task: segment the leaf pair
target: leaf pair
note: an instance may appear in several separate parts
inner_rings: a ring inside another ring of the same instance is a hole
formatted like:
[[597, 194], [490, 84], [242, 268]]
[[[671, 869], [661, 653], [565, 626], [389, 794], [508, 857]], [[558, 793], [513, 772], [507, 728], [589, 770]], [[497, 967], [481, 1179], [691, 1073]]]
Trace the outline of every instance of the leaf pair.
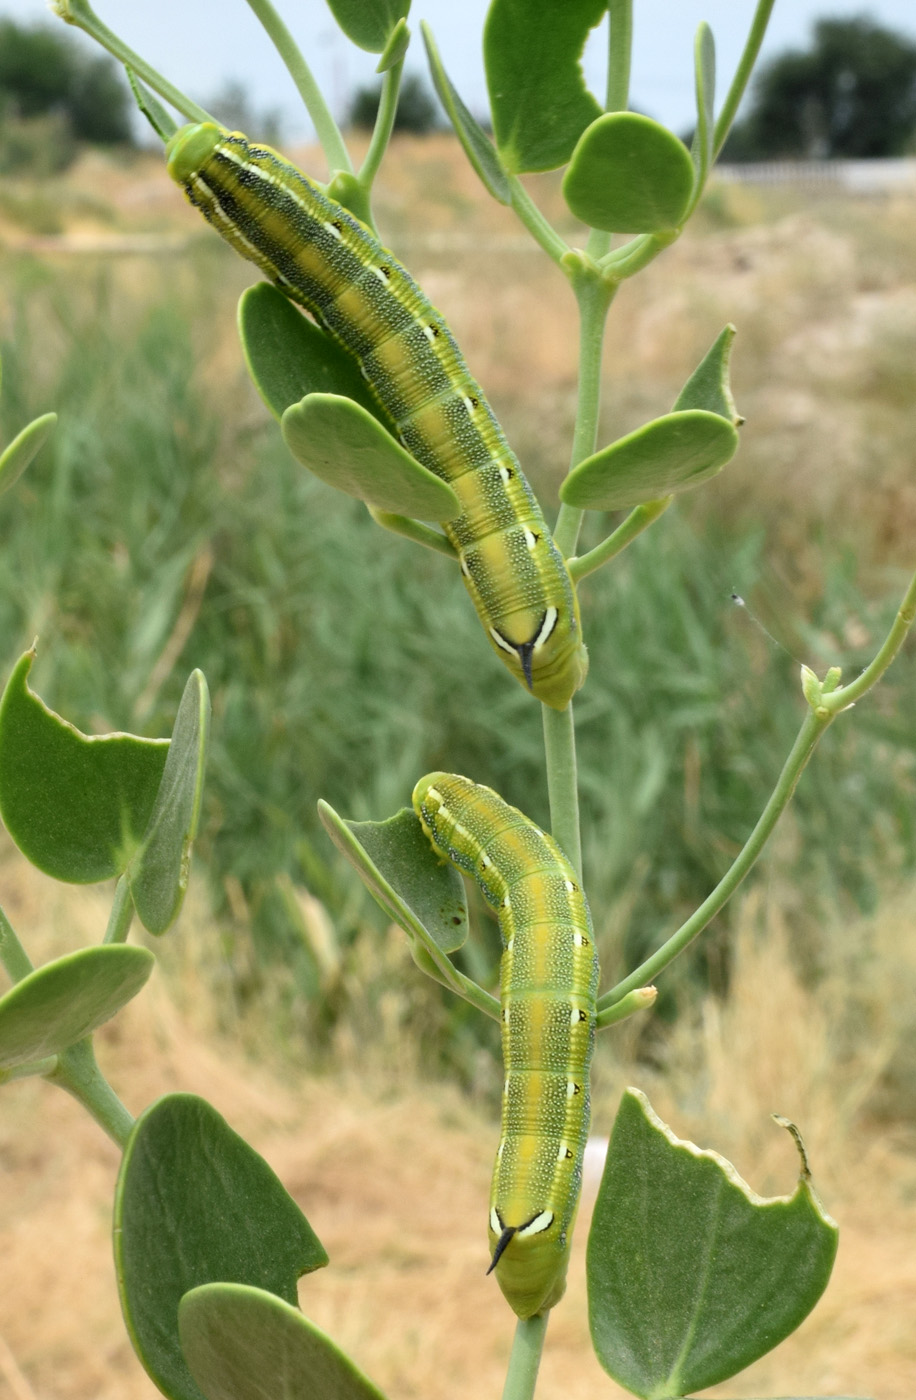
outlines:
[[455, 492], [402, 448], [393, 435], [393, 425], [370, 392], [353, 357], [304, 316], [275, 287], [262, 282], [245, 291], [239, 303], [239, 331], [249, 372], [269, 411], [280, 420], [283, 436], [294, 457], [325, 482], [381, 511], [436, 522], [453, 519], [462, 511]]
[[92, 883], [126, 874], [135, 908], [146, 929], [155, 934], [164, 933], [176, 919], [187, 887], [191, 844], [197, 828], [209, 728], [210, 706], [206, 683], [199, 670], [191, 674], [179, 706], [171, 740], [151, 740], [124, 733], [87, 737], [45, 705], [27, 684], [35, 653], [32, 649], [20, 657], [0, 701], [0, 814], [17, 846], [35, 866], [55, 878], [70, 883]]

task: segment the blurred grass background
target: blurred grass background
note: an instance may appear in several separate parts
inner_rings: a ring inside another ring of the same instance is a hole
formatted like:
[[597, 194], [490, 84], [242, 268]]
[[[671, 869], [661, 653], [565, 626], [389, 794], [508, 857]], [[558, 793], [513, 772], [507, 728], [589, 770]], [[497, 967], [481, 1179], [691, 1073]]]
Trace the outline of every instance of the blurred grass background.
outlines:
[[[4, 672], [38, 633], [37, 692], [84, 730], [167, 734], [187, 671], [200, 665], [214, 694], [213, 745], [194, 897], [177, 935], [159, 945], [174, 1009], [133, 1010], [104, 1037], [116, 1081], [135, 1112], [163, 1088], [191, 1087], [252, 1122], [344, 1270], [309, 1283], [308, 1309], [392, 1394], [463, 1394], [491, 1366], [496, 1389], [508, 1333], [477, 1268], [500, 1073], [491, 1030], [424, 980], [315, 821], [319, 795], [351, 818], [382, 818], [406, 803], [417, 776], [437, 766], [465, 772], [547, 822], [539, 713], [487, 648], [456, 572], [446, 561], [379, 530], [360, 506], [311, 480], [290, 459], [244, 373], [234, 328], [235, 301], [254, 276], [183, 205], [158, 162], [92, 154], [52, 181], [9, 179], [0, 191], [0, 319], [4, 368], [0, 423], [7, 439], [33, 415], [56, 408], [60, 428], [0, 511], [0, 644]], [[664, 411], [726, 320], [738, 324], [732, 379], [745, 424], [739, 458], [581, 589], [592, 673], [577, 706], [587, 882], [608, 983], [672, 931], [723, 873], [757, 818], [803, 716], [798, 663], [853, 672], [874, 654], [916, 559], [916, 480], [912, 460], [916, 350], [914, 198], [866, 201], [715, 186], [686, 238], [618, 296], [608, 339], [604, 441]], [[747, 890], [664, 980], [659, 1014], [601, 1040], [595, 1068], [595, 1131], [607, 1132], [622, 1081], [635, 1077], [677, 1129], [730, 1155], [759, 1191], [787, 1189], [795, 1164], [765, 1115], [776, 1108], [802, 1122], [829, 1206], [849, 1223], [836, 1284], [807, 1329], [728, 1393], [831, 1389], [908, 1396], [915, 1355], [904, 1300], [914, 1295], [916, 1047], [913, 821], [916, 671], [910, 647], [876, 693], [830, 730]], [[486, 204], [449, 138], [397, 141], [378, 202], [381, 230], [449, 321], [551, 514], [574, 416], [576, 331], [569, 291], [502, 209]], [[88, 1161], [102, 1230], [110, 1164], [91, 1124], [79, 1136], [63, 1101], [57, 1164], [9, 1235], [15, 1276], [32, 1267], [38, 1309], [61, 1287], [59, 1242], [38, 1244], [55, 1193], [80, 1289], [87, 1285], [90, 1227], [69, 1217], [63, 1184]], [[37, 1347], [14, 1320], [5, 1333], [20, 1365], [52, 1396], [147, 1395], [123, 1339], [93, 1346], [94, 1324], [72, 1310]], [[36, 958], [97, 936], [97, 895], [53, 891], [6, 862], [4, 904]], [[580, 1308], [560, 1311], [544, 1376], [544, 1398], [594, 1393]], [[48, 1090], [18, 1085], [0, 1147], [24, 1179], [41, 1155]], [[443, 1266], [493, 1343], [450, 1359], [447, 1393], [440, 1364], [455, 1336]], [[464, 967], [492, 984], [499, 941], [479, 902]], [[242, 1095], [227, 1036], [282, 1077]], [[385, 1300], [391, 1287], [424, 1328], [389, 1344]], [[572, 237], [553, 176], [541, 178], [535, 193]], [[423, 1082], [446, 1071], [471, 1097], [424, 1096]], [[441, 1217], [416, 1213], [429, 1183], [448, 1186]], [[468, 1236], [428, 1245], [445, 1218], [468, 1220]], [[598, 518], [589, 525], [592, 544], [617, 522]], [[308, 1140], [289, 1125], [307, 1109]]]

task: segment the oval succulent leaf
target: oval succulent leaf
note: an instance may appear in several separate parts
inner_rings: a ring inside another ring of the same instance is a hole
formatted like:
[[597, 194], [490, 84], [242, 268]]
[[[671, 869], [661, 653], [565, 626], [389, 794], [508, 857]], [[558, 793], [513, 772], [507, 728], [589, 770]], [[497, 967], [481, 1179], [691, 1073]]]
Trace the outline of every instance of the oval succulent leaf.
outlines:
[[192, 1289], [182, 1300], [178, 1313], [181, 1344], [191, 1371], [206, 1400], [263, 1400], [267, 1395], [277, 1400], [385, 1400], [377, 1389], [331, 1339], [293, 1307], [261, 1289], [226, 1283], [216, 1283]]
[[145, 739], [122, 732], [90, 738], [49, 709], [26, 683], [36, 653], [31, 649], [19, 659], [0, 701], [0, 814], [17, 846], [34, 865], [55, 878], [72, 883], [92, 883], [121, 875], [141, 844], [155, 802], [166, 761], [170, 741]]
[[268, 409], [278, 421], [288, 408], [313, 392], [333, 393], [358, 402], [389, 428], [393, 426], [370, 391], [353, 357], [303, 314], [275, 287], [267, 283], [259, 283], [243, 292], [238, 305], [238, 329], [250, 377]]
[[656, 1115], [643, 1094], [633, 1088], [625, 1092], [613, 1130], [587, 1247], [590, 1332], [600, 1363], [618, 1383], [641, 1398], [681, 1397], [726, 1380], [783, 1340], [809, 1313], [827, 1286], [837, 1249], [838, 1228], [819, 1202], [805, 1169], [792, 1196], [765, 1199], [755, 1194], [722, 1156], [678, 1139]]
[[438, 522], [457, 518], [462, 508], [453, 489], [404, 450], [369, 412], [348, 398], [333, 394], [310, 394], [287, 410], [280, 421], [283, 437], [296, 460], [328, 484], [383, 511]]
[[383, 822], [346, 822], [326, 802], [319, 802], [319, 815], [334, 844], [356, 870], [377, 903], [409, 936], [430, 950], [450, 954], [463, 946], [468, 934], [468, 916], [463, 884], [455, 869], [441, 862], [432, 849], [413, 810], [405, 809]]
[[25, 427], [0, 455], [0, 494], [6, 492], [17, 482], [52, 432], [57, 422], [57, 414], [49, 413], [34, 420]]
[[189, 1094], [172, 1094], [156, 1102], [137, 1120], [126, 1146], [117, 1185], [114, 1218], [115, 1260], [122, 1308], [135, 1351], [154, 1382], [170, 1400], [201, 1400], [202, 1392], [194, 1382], [182, 1354], [178, 1334], [178, 1312], [181, 1296], [201, 1284], [223, 1281], [253, 1285], [295, 1304], [298, 1276], [326, 1265], [327, 1255], [301, 1211], [263, 1158], [233, 1131], [209, 1103]]
[[85, 948], [47, 963], [16, 983], [0, 1000], [0, 1071], [65, 1051], [113, 1017], [144, 986], [155, 964], [154, 955], [145, 949], [121, 945]]
[[465, 105], [444, 69], [430, 27], [423, 21], [421, 27], [434, 86], [470, 163], [493, 198], [507, 206], [511, 201], [511, 193], [508, 178], [492, 142]]
[[649, 423], [586, 459], [573, 470], [559, 489], [563, 502], [579, 508], [606, 510], [629, 508], [673, 494], [694, 486], [718, 473], [735, 454], [738, 444], [738, 435], [733, 425], [719, 414], [701, 410], [687, 410], [666, 415]]
[[491, 0], [484, 33], [484, 56], [496, 144], [505, 169], [512, 173], [549, 170], [566, 163], [584, 129], [600, 114], [601, 106], [585, 85], [580, 59], [589, 33], [600, 21], [606, 10], [606, 0], [563, 0], [562, 4], [545, 5], [542, 0]]
[[581, 135], [563, 180], [563, 192], [570, 211], [586, 225], [607, 231], [632, 234], [655, 233], [678, 228], [688, 211], [695, 178], [694, 166], [687, 148], [673, 133], [649, 118], [629, 111], [601, 115]]
[[410, 9], [410, 0], [328, 0], [328, 4], [340, 28], [353, 43], [369, 52], [382, 54], [399, 21], [405, 19]]
[[127, 870], [131, 894], [139, 918], [148, 931], [157, 935], [164, 933], [178, 916], [186, 892], [190, 870], [191, 849], [197, 830], [209, 736], [210, 702], [206, 681], [198, 669], [189, 678], [177, 713], [161, 783], [140, 850]]

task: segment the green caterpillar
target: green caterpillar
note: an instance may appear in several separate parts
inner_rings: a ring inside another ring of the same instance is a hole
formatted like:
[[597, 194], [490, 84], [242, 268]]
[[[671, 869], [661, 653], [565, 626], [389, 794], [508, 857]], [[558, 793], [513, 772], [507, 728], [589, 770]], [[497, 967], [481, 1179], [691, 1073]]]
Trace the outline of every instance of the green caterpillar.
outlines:
[[411, 801], [437, 854], [476, 879], [488, 904], [497, 913], [504, 949], [501, 966], [500, 995], [505, 1074], [501, 1132], [490, 1196], [489, 1237], [493, 1268], [507, 1301], [521, 1319], [551, 1309], [565, 1289], [570, 1237], [581, 1186], [582, 1164], [589, 1123], [589, 1069], [595, 1033], [598, 964], [587, 903], [573, 868], [552, 838], [490, 789], [457, 775], [433, 773], [418, 781]]
[[250, 144], [244, 136], [207, 123], [182, 127], [167, 144], [168, 170], [192, 203], [240, 254], [257, 265], [289, 298], [304, 307], [357, 361], [380, 404], [395, 422], [402, 443], [418, 461], [454, 487], [464, 512], [443, 527], [458, 554], [461, 573], [490, 641], [512, 673], [548, 706], [563, 710], [584, 679], [587, 667], [575, 588], [530, 487], [477, 383], [473, 380], [447, 326], [405, 270], [380, 244], [371, 231], [271, 149]]

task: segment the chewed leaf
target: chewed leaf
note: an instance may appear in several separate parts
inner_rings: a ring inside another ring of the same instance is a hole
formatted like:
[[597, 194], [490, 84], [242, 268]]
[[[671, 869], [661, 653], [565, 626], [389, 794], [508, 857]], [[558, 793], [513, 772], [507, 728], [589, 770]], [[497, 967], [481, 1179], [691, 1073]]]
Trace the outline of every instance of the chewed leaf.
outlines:
[[6, 492], [17, 482], [52, 432], [57, 422], [57, 414], [49, 413], [34, 420], [24, 428], [0, 455], [0, 494]]
[[180, 1302], [179, 1321], [181, 1344], [191, 1371], [206, 1400], [348, 1400], [385, 1400], [381, 1394], [331, 1339], [293, 1307], [261, 1289], [226, 1283], [216, 1283], [192, 1289]]
[[656, 500], [694, 486], [718, 473], [735, 454], [739, 437], [733, 424], [718, 414], [702, 410], [688, 410], [668, 414], [647, 424], [581, 462], [564, 481], [559, 493], [563, 502], [577, 507], [598, 510], [617, 510]]
[[355, 45], [369, 52], [382, 54], [398, 22], [406, 17], [410, 8], [410, 0], [326, 0], [340, 28]]
[[497, 153], [487, 135], [467, 108], [451, 82], [443, 66], [430, 28], [424, 20], [421, 26], [434, 86], [470, 163], [493, 198], [504, 204], [510, 204], [511, 192], [507, 176]]
[[296, 460], [330, 485], [385, 512], [439, 522], [452, 519], [461, 513], [461, 506], [454, 490], [405, 451], [369, 412], [350, 399], [336, 394], [312, 394], [285, 411], [281, 421], [283, 437]]
[[306, 1219], [265, 1160], [236, 1133], [207, 1101], [188, 1094], [171, 1094], [153, 1104], [135, 1123], [125, 1149], [115, 1197], [114, 1250], [121, 1304], [135, 1352], [159, 1389], [173, 1400], [201, 1400], [201, 1392], [189, 1373], [178, 1340], [178, 1308], [183, 1295], [199, 1285], [223, 1280], [257, 1286], [292, 1304], [296, 1302], [298, 1277], [327, 1264], [327, 1255]]
[[571, 212], [589, 226], [611, 232], [636, 234], [660, 232], [678, 228], [687, 213], [695, 181], [694, 166], [687, 148], [672, 132], [649, 118], [629, 111], [601, 115], [584, 131], [575, 148], [563, 181], [563, 193]]
[[722, 1381], [752, 1363], [791, 1333], [811, 1310], [827, 1286], [837, 1249], [838, 1228], [819, 1202], [805, 1168], [792, 1196], [763, 1199], [753, 1192], [723, 1157], [678, 1139], [655, 1114], [642, 1092], [627, 1089], [618, 1111], [589, 1236], [587, 1258], [590, 1328], [599, 1362], [618, 1383], [645, 1400], [684, 1396]]
[[161, 783], [141, 848], [128, 870], [131, 895], [139, 918], [148, 931], [157, 935], [165, 932], [178, 916], [189, 880], [191, 848], [197, 830], [209, 734], [210, 702], [206, 681], [198, 669], [189, 678], [177, 713]]
[[0, 1000], [0, 1071], [63, 1052], [110, 1019], [144, 986], [155, 964], [155, 957], [146, 949], [121, 945], [84, 948], [40, 967], [13, 986]]
[[600, 22], [607, 8], [606, 0], [563, 0], [562, 4], [545, 5], [544, 0], [491, 0], [484, 33], [484, 56], [496, 145], [505, 169], [512, 173], [554, 169], [568, 161], [581, 132], [600, 115], [601, 106], [585, 86], [580, 59], [590, 30]]
[[269, 411], [279, 420], [287, 409], [312, 392], [334, 393], [358, 402], [387, 426], [392, 427], [368, 387], [355, 359], [312, 321], [307, 318], [274, 286], [263, 281], [247, 289], [240, 298], [238, 309], [238, 329], [248, 369], [253, 382]]
[[385, 822], [346, 822], [326, 802], [319, 802], [319, 815], [334, 844], [354, 867], [381, 908], [413, 939], [445, 954], [459, 950], [468, 936], [468, 918], [464, 887], [456, 871], [439, 860], [431, 848], [413, 811], [406, 808]]
[[736, 427], [744, 421], [737, 411], [731, 389], [729, 375], [729, 362], [736, 331], [734, 326], [729, 324], [724, 328], [685, 385], [673, 406], [673, 412], [695, 409], [704, 410], [719, 415]]
[[0, 814], [17, 846], [34, 865], [55, 878], [72, 883], [93, 883], [121, 874], [139, 847], [151, 815], [165, 765], [170, 741], [145, 739], [122, 732], [90, 738], [48, 708], [26, 683], [36, 653], [31, 649], [19, 659], [0, 701]]

